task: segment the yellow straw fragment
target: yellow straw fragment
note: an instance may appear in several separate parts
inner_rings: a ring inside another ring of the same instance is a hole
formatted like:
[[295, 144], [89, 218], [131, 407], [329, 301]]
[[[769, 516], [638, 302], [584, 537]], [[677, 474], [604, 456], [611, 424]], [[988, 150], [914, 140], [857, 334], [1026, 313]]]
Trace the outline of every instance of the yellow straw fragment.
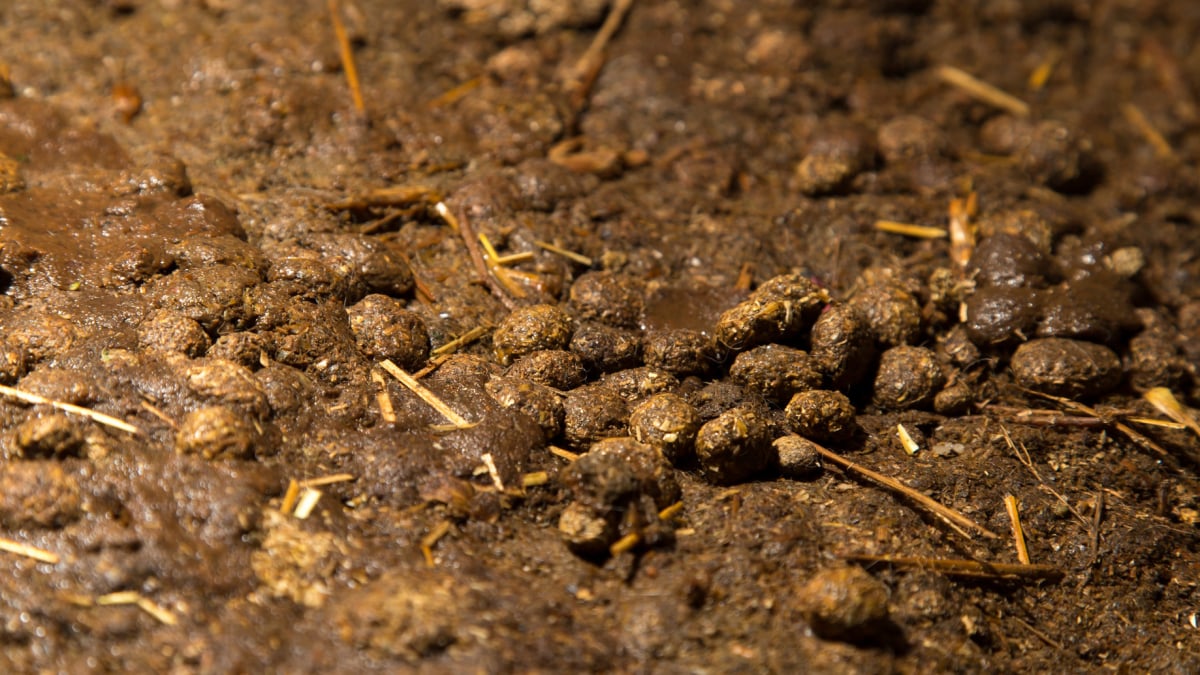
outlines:
[[579, 253], [562, 248], [548, 242], [542, 241], [534, 241], [535, 245], [549, 252], [565, 257], [586, 267], [590, 267], [595, 263], [591, 258]]
[[445, 417], [450, 423], [459, 428], [468, 428], [473, 425], [451, 408], [431, 391], [402, 369], [389, 360], [385, 360], [381, 363], [381, 367], [398, 380], [403, 385]]
[[0, 551], [8, 552], [42, 562], [53, 564], [57, 564], [60, 560], [58, 555], [51, 552], [8, 539], [4, 538], [0, 538]]
[[1028, 116], [1030, 112], [1028, 104], [1014, 96], [959, 69], [951, 66], [941, 66], [935, 71], [939, 79], [960, 89], [977, 99], [1021, 117]]
[[1012, 529], [1018, 560], [1023, 564], [1027, 565], [1031, 562], [1025, 540], [1024, 534], [1019, 515], [1019, 500], [1013, 495], [1009, 494], [1004, 497], [1004, 503], [1012, 524]]
[[62, 411], [77, 414], [88, 418], [98, 423], [137, 435], [142, 433], [140, 429], [128, 423], [100, 412], [68, 403], [53, 400], [4, 385], [0, 385], [0, 394], [24, 402], [36, 405], [49, 405]]
[[1198, 436], [1200, 436], [1200, 425], [1190, 413], [1176, 398], [1170, 390], [1164, 387], [1156, 387], [1145, 392], [1142, 397], [1152, 404], [1155, 408], [1174, 421], [1185, 426]]
[[875, 229], [885, 232], [923, 239], [936, 239], [948, 237], [948, 231], [942, 228], [885, 220], [879, 220], [875, 222]]
[[1121, 109], [1124, 117], [1145, 139], [1152, 147], [1159, 159], [1172, 159], [1175, 155], [1174, 151], [1166, 139], [1150, 121], [1145, 115], [1142, 110], [1132, 103], [1125, 103]]

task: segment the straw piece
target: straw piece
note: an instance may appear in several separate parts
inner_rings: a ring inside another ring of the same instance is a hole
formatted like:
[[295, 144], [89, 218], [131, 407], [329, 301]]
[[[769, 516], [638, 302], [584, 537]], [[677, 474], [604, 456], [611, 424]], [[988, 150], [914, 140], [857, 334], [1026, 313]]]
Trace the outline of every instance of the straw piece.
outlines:
[[977, 99], [1021, 117], [1028, 116], [1030, 112], [1028, 104], [1014, 96], [957, 68], [950, 66], [940, 66], [935, 72], [939, 79], [960, 89]]
[[338, 0], [328, 0], [328, 7], [333, 27], [339, 48], [339, 55], [348, 83], [356, 110], [361, 114], [365, 114], [365, 105], [362, 94], [355, 61], [349, 38], [341, 17]]
[[1051, 565], [1018, 564], [987, 562], [965, 559], [945, 559], [879, 555], [850, 555], [843, 558], [855, 562], [888, 564], [898, 568], [936, 571], [951, 576], [999, 580], [1059, 581], [1065, 577], [1065, 571]]
[[534, 241], [535, 245], [547, 251], [567, 258], [586, 267], [591, 267], [594, 263], [593, 259], [589, 257], [576, 252], [565, 249], [548, 242], [547, 241]]
[[343, 482], [347, 482], [357, 480], [355, 475], [347, 473], [338, 473], [299, 481], [299, 487], [304, 488], [320, 487]]
[[88, 418], [98, 423], [118, 429], [136, 435], [141, 435], [142, 431], [137, 427], [123, 421], [100, 412], [72, 404], [53, 400], [4, 385], [0, 385], [0, 394], [24, 402], [36, 405], [49, 405], [62, 411], [77, 414]]
[[1004, 496], [1004, 503], [1011, 522], [1014, 541], [1017, 552], [1018, 559], [1021, 563], [1026, 565], [1030, 564], [1030, 559], [1027, 548], [1023, 529], [1019, 515], [1019, 500], [1013, 495], [1009, 494]]
[[885, 232], [923, 239], [932, 239], [947, 238], [950, 234], [943, 228], [885, 220], [877, 220], [874, 225], [875, 229]]
[[1178, 400], [1170, 390], [1164, 387], [1156, 387], [1145, 392], [1142, 397], [1158, 410], [1175, 422], [1184, 426], [1200, 437], [1200, 425], [1190, 413]]
[[987, 538], [998, 539], [999, 535], [978, 524], [960, 512], [944, 505], [890, 477], [876, 472], [861, 466], [813, 442], [812, 447], [822, 456], [845, 469], [889, 490], [899, 493], [938, 516], [952, 529], [965, 537], [970, 537], [965, 530], [972, 530]]
[[385, 360], [381, 363], [381, 367], [398, 380], [403, 385], [436, 410], [452, 424], [458, 428], [469, 428], [473, 425], [451, 408], [433, 393], [410, 375], [389, 360]]
[[0, 538], [0, 551], [8, 552], [50, 564], [56, 564], [60, 561], [60, 557], [54, 553], [18, 542], [7, 538]]
[[1169, 143], [1145, 115], [1142, 110], [1132, 103], [1125, 103], [1121, 108], [1123, 116], [1143, 137], [1152, 147], [1159, 159], [1169, 159], [1174, 158], [1175, 154]]
[[294, 517], [300, 520], [306, 520], [312, 513], [320, 499], [324, 495], [322, 491], [311, 488], [302, 488], [300, 497], [293, 513]]

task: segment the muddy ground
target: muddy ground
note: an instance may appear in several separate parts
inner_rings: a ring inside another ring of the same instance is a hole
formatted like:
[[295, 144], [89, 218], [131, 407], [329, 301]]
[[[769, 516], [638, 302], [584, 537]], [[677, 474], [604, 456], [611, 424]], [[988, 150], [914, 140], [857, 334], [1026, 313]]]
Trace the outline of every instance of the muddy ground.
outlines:
[[[590, 81], [577, 67], [611, 8], [608, 2], [550, 3], [521, 0], [343, 1], [340, 11], [361, 79], [364, 111], [355, 110], [326, 3], [206, 0], [8, 1], [0, 9], [0, 382], [43, 398], [31, 404], [7, 389], [0, 407], [0, 537], [31, 549], [0, 553], [0, 654], [5, 672], [809, 672], [1200, 671], [1199, 441], [1142, 397], [1169, 392], [1185, 407], [1200, 405], [1200, 217], [1199, 8], [1188, 2], [882, 0], [634, 2]], [[1030, 564], [1020, 563], [1004, 498], [1015, 496]], [[968, 92], [945, 67], [959, 68], [1015, 98]], [[937, 228], [931, 237], [880, 230], [879, 220]], [[420, 399], [383, 364], [416, 375], [431, 395]], [[858, 468], [896, 479], [913, 493], [882, 487]], [[473, 234], [484, 234], [502, 261], [493, 265]], [[937, 515], [920, 495], [955, 511]]]

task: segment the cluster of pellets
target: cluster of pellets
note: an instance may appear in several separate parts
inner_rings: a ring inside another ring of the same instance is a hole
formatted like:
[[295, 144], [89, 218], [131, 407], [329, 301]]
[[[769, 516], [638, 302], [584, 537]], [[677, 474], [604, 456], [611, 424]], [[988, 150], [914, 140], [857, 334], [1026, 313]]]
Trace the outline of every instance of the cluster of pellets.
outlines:
[[612, 271], [585, 273], [574, 283], [566, 306], [538, 305], [516, 309], [498, 326], [493, 336], [494, 354], [508, 371], [491, 379], [486, 388], [501, 404], [528, 414], [551, 440], [583, 455], [567, 469], [562, 482], [573, 499], [560, 518], [560, 529], [573, 550], [586, 555], [601, 554], [620, 538], [635, 532], [649, 542], [657, 514], [680, 494], [671, 468], [695, 471], [713, 484], [729, 486], [772, 471], [800, 479], [821, 470], [812, 442], [839, 445], [854, 438], [856, 409], [847, 393], [868, 391], [874, 404], [887, 411], [932, 406], [952, 367], [932, 350], [911, 344], [921, 339], [921, 309], [915, 295], [902, 284], [884, 278], [860, 288], [846, 302], [835, 302], [827, 290], [798, 272], [767, 279], [745, 299], [723, 313], [708, 332], [689, 328], [643, 330], [639, 325], [645, 296], [639, 281]]

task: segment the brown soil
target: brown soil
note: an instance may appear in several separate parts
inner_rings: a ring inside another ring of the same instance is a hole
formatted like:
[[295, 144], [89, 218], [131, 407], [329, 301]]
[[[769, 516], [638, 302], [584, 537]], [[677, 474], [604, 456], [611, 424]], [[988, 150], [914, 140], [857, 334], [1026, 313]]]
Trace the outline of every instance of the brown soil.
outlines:
[[[0, 670], [75, 672], [815, 672], [1200, 672], [1200, 441], [1187, 429], [1131, 420], [1163, 417], [1140, 395], [1164, 387], [1186, 406], [1200, 406], [1200, 111], [1200, 8], [1189, 2], [883, 0], [634, 2], [590, 88], [574, 70], [608, 14], [610, 2], [344, 0], [340, 9], [362, 80], [366, 112], [355, 111], [325, 2], [203, 0], [11, 0], [0, 8], [0, 382], [60, 404], [0, 400], [0, 537], [36, 550], [0, 553]], [[985, 101], [949, 81], [945, 65], [964, 70], [1027, 103]], [[854, 469], [882, 473], [960, 514], [952, 522]], [[912, 237], [875, 228], [883, 220], [974, 233], [967, 240]], [[450, 408], [449, 420], [380, 366], [390, 360]], [[1004, 497], [1015, 495], [1032, 566], [1018, 563]], [[512, 260], [488, 274], [475, 232]], [[78, 405], [136, 426], [131, 434], [61, 407]], [[334, 477], [297, 493], [289, 482]]]

